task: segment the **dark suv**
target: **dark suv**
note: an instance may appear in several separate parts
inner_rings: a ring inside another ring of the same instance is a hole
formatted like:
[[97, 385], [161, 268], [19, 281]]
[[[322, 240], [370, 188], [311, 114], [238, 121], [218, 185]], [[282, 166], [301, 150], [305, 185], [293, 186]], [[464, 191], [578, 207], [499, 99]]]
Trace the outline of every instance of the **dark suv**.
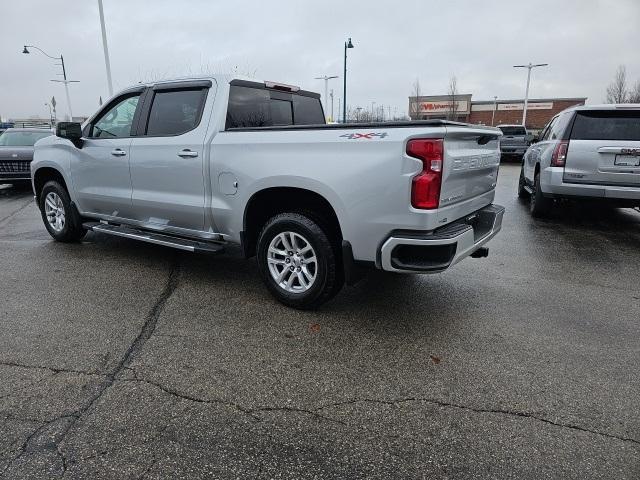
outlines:
[[34, 144], [41, 139], [54, 134], [50, 129], [9, 128], [0, 135], [0, 183], [22, 183], [26, 181], [30, 181], [30, 164], [33, 158]]

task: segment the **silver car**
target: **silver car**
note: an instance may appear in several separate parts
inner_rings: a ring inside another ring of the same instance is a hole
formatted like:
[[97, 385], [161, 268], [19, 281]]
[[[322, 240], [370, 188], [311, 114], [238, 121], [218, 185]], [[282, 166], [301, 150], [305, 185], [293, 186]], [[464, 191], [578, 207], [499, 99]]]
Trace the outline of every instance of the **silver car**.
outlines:
[[640, 104], [617, 104], [613, 105], [593, 105], [572, 107], [560, 113], [551, 120], [541, 133], [539, 141], [531, 145], [524, 155], [518, 188], [518, 197], [529, 198], [531, 215], [539, 217], [547, 215], [556, 204], [555, 200], [563, 198], [576, 199], [599, 199], [620, 207], [640, 207]]

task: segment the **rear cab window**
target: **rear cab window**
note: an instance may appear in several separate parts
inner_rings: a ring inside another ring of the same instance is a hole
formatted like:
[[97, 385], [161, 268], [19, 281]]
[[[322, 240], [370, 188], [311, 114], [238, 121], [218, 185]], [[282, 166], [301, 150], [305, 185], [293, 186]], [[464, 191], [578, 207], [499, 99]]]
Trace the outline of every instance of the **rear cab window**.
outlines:
[[621, 141], [640, 141], [640, 110], [600, 110], [586, 111], [577, 111], [571, 134], [571, 140], [598, 140]]
[[319, 95], [309, 92], [301, 91], [293, 92], [270, 89], [257, 82], [231, 82], [226, 121], [226, 129], [237, 128], [283, 126], [298, 125], [317, 125], [325, 123], [324, 116]]
[[505, 136], [525, 136], [527, 133], [525, 128], [521, 126], [499, 126], [498, 128], [502, 131]]

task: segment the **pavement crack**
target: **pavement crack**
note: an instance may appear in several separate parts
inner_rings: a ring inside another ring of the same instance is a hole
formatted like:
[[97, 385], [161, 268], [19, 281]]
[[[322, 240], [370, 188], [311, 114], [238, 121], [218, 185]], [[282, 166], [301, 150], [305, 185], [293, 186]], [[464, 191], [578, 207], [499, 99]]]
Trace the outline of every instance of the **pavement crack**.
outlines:
[[248, 415], [257, 420], [261, 420], [257, 414], [264, 412], [280, 412], [301, 413], [313, 416], [328, 421], [346, 426], [345, 421], [337, 420], [317, 412], [318, 411], [298, 407], [286, 406], [269, 406], [250, 408], [241, 405], [237, 403], [219, 399], [205, 399], [182, 393], [176, 390], [153, 381], [140, 378], [134, 370], [134, 379], [127, 379], [121, 381], [136, 382], [141, 382], [153, 386], [170, 395], [183, 400], [205, 404], [215, 404], [233, 408], [244, 414]]
[[[159, 318], [163, 311], [167, 301], [175, 291], [179, 282], [180, 267], [177, 257], [175, 257], [166, 283], [158, 298], [147, 315], [140, 332], [129, 347], [113, 370], [109, 372], [98, 386], [95, 394], [79, 408], [71, 414], [64, 415], [43, 423], [29, 435], [23, 443], [18, 454], [0, 473], [0, 477], [26, 453], [41, 450], [45, 447], [37, 445], [38, 437], [47, 427], [55, 422], [68, 419], [59, 431], [56, 439], [48, 444], [54, 446], [62, 461], [63, 476], [66, 472], [66, 459], [63, 449], [60, 447], [66, 436], [76, 423], [104, 394], [114, 383], [117, 377], [124, 369], [129, 367], [141, 350], [146, 342], [153, 334]], [[55, 372], [64, 370], [51, 367], [38, 367], [8, 362], [4, 362], [3, 365], [26, 368], [43, 369]], [[72, 373], [87, 373], [77, 371]]]
[[9, 220], [14, 216], [24, 210], [35, 201], [31, 197], [28, 202], [24, 204], [4, 217], [0, 219], [0, 225]]
[[389, 400], [369, 399], [354, 399], [345, 401], [326, 404], [316, 409], [315, 411], [360, 403], [376, 403], [386, 405], [396, 406], [403, 403], [418, 402], [422, 402], [445, 408], [453, 408], [478, 413], [484, 413], [505, 415], [522, 418], [527, 418], [549, 424], [555, 426], [574, 430], [601, 436], [608, 438], [640, 445], [640, 441], [630, 437], [625, 437], [583, 427], [573, 424], [549, 420], [549, 419], [529, 412], [505, 409], [485, 408], [474, 407], [461, 404], [443, 401], [429, 398], [411, 397], [407, 398]]
[[41, 366], [25, 364], [13, 362], [0, 361], [0, 365], [5, 366], [28, 369], [42, 370], [46, 370], [55, 373], [53, 374], [64, 373], [69, 373], [87, 375], [106, 375], [102, 372], [92, 371], [87, 371], [55, 367], [47, 366]]

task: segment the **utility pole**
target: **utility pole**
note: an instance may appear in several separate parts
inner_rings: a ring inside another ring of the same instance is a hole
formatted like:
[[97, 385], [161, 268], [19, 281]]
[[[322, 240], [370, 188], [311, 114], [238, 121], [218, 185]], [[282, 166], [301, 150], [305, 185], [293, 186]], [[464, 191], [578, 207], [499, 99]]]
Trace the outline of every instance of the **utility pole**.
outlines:
[[113, 96], [113, 89], [112, 82], [111, 69], [108, 49], [104, 17], [102, 0], [98, 0], [99, 14], [101, 26], [103, 49], [104, 53], [106, 70], [108, 87], [109, 96]]
[[540, 64], [534, 64], [530, 63], [527, 65], [515, 65], [514, 68], [527, 68], [528, 70], [526, 87], [524, 103], [522, 122], [522, 126], [526, 127], [526, 122], [528, 102], [529, 91], [531, 74], [531, 69], [539, 67], [548, 66], [548, 63]]
[[[315, 77], [315, 79], [320, 80], [324, 80], [324, 93], [323, 102], [325, 114], [325, 118], [327, 116], [328, 108], [328, 82], [329, 80], [339, 78], [339, 76], [325, 76], [327, 75], [319, 77]], [[332, 112], [332, 116], [333, 118], [333, 114]]]

